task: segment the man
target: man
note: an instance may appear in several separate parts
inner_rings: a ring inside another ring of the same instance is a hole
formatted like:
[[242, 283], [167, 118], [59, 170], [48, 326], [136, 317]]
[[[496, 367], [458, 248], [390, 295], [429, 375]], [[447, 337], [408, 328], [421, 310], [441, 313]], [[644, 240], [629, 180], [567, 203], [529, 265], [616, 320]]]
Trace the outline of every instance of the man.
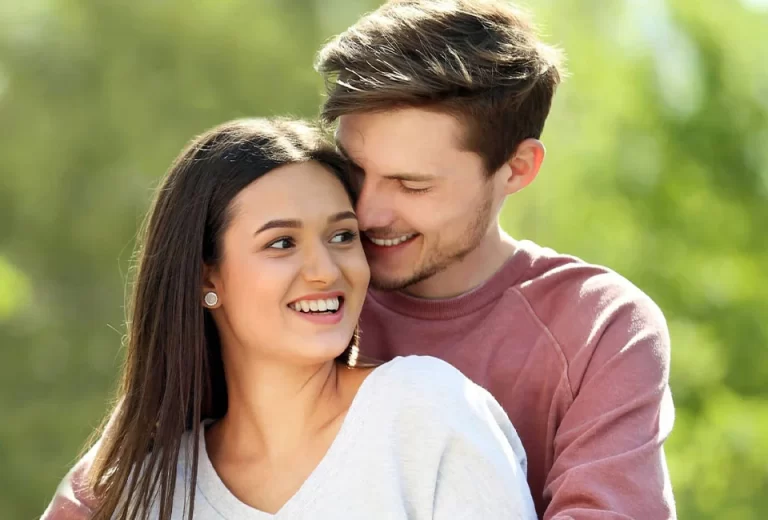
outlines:
[[[474, 0], [440, 2], [392, 1], [366, 17], [321, 49], [317, 65], [330, 84], [322, 115], [326, 122], [338, 121], [337, 142], [359, 173], [360, 193], [357, 210], [373, 282], [362, 316], [362, 353], [382, 359], [413, 353], [444, 358], [487, 389], [500, 401], [519, 433], [528, 455], [528, 479], [539, 516], [548, 519], [674, 519], [676, 515], [662, 446], [672, 427], [674, 411], [669, 390], [669, 338], [663, 315], [648, 297], [614, 272], [506, 235], [499, 227], [498, 216], [506, 196], [521, 190], [535, 179], [546, 152], [539, 139], [560, 77], [558, 53], [539, 41], [530, 23], [509, 5]], [[63, 484], [56, 502], [76, 513], [80, 499]], [[72, 471], [74, 481], [87, 464], [87, 457]]]
[[320, 50], [317, 67], [328, 79], [329, 91], [322, 115], [327, 122], [338, 121], [337, 143], [360, 173], [360, 196], [357, 209], [373, 283], [362, 317], [362, 349], [366, 354], [385, 359], [408, 354], [428, 354], [447, 360], [499, 399], [520, 434], [529, 459], [529, 482], [539, 515], [546, 519], [668, 519], [676, 516], [662, 445], [671, 430], [674, 413], [669, 388], [669, 338], [663, 315], [648, 297], [614, 272], [505, 235], [497, 220], [505, 197], [526, 187], [536, 176], [545, 154], [539, 139], [560, 77], [558, 53], [539, 41], [530, 23], [516, 10], [502, 2], [460, 1], [442, 2], [392, 1], [359, 21]]

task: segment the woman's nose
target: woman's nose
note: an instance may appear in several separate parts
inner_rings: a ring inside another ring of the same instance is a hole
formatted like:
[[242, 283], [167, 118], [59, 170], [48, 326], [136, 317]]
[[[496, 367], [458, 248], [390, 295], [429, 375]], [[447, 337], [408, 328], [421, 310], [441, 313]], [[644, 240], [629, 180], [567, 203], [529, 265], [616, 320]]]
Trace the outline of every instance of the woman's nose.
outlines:
[[304, 258], [303, 273], [304, 277], [308, 282], [326, 285], [331, 285], [340, 277], [340, 269], [332, 254], [324, 244], [318, 244], [309, 249], [306, 253]]

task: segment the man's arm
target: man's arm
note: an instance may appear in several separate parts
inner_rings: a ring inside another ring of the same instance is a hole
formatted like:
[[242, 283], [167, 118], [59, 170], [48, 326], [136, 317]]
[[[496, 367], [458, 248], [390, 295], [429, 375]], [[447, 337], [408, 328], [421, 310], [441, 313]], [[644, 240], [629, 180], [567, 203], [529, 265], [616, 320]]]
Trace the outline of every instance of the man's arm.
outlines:
[[568, 374], [573, 400], [558, 427], [554, 442], [555, 458], [544, 488], [545, 498], [550, 501], [544, 520], [664, 520], [676, 518], [673, 496], [662, 444], [670, 433], [674, 419], [674, 409], [668, 384], [670, 344], [667, 327], [661, 311], [646, 297], [633, 294], [614, 298], [600, 310], [586, 341], [595, 347], [579, 349], [570, 361]]
[[94, 445], [75, 465], [60, 483], [52, 500], [43, 514], [40, 520], [87, 520], [91, 518], [95, 501], [87, 486], [87, 474], [99, 445]]
[[105, 434], [114, 428], [122, 402], [118, 402], [102, 432], [101, 436], [81, 459], [77, 461], [73, 467], [60, 483], [52, 500], [43, 514], [40, 520], [89, 520], [97, 506], [97, 501], [88, 485], [88, 473], [92, 465]]

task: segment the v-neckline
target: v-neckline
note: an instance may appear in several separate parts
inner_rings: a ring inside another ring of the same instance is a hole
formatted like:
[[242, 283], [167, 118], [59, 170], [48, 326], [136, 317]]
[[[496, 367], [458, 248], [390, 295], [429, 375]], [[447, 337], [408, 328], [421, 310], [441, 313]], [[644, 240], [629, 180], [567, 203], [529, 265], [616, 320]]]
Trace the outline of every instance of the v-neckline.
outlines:
[[198, 454], [198, 468], [197, 484], [198, 490], [213, 508], [226, 520], [279, 520], [303, 511], [316, 499], [323, 485], [332, 478], [341, 465], [334, 461], [351, 450], [358, 437], [357, 433], [366, 418], [366, 410], [370, 411], [372, 407], [365, 407], [364, 404], [374, 392], [375, 382], [382, 370], [390, 362], [375, 369], [365, 377], [352, 401], [336, 436], [320, 461], [297, 490], [276, 513], [271, 514], [252, 507], [242, 502], [226, 487], [213, 466], [207, 452], [205, 437], [205, 424], [200, 428]]

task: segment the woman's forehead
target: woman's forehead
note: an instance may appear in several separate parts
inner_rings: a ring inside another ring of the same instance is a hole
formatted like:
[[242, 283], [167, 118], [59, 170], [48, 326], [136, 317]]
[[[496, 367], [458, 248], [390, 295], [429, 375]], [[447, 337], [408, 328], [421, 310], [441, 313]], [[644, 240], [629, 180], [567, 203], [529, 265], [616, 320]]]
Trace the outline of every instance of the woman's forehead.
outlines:
[[251, 220], [294, 219], [305, 221], [325, 221], [331, 216], [343, 211], [352, 210], [352, 204], [341, 181], [325, 167], [315, 162], [306, 162], [279, 167], [253, 182], [239, 193], [233, 201], [234, 217], [247, 217]]

